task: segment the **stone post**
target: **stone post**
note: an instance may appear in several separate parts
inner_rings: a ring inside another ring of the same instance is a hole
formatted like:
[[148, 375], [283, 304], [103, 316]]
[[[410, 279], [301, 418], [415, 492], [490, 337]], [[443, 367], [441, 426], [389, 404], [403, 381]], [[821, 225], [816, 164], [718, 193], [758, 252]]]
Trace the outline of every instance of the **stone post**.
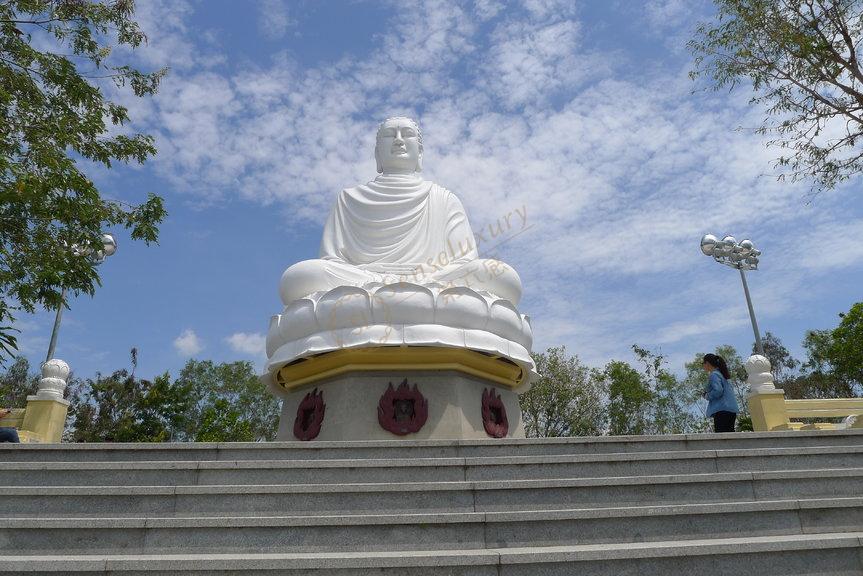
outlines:
[[64, 361], [57, 359], [52, 359], [42, 364], [41, 370], [42, 376], [39, 382], [36, 395], [27, 396], [27, 404], [21, 428], [34, 441], [46, 443], [60, 442], [65, 425], [69, 402], [63, 398], [70, 369]]
[[753, 424], [754, 431], [765, 431], [789, 429], [789, 422], [785, 405], [784, 390], [775, 388], [769, 360], [764, 356], [756, 354], [749, 357], [745, 364], [750, 392], [747, 399]]

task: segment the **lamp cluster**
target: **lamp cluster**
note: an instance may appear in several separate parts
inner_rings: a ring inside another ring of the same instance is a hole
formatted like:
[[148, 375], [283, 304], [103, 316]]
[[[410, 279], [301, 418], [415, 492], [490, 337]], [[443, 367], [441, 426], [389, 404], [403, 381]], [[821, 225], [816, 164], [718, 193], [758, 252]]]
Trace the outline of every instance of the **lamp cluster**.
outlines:
[[[115, 253], [117, 249], [117, 243], [115, 237], [105, 232], [101, 237], [101, 249], [94, 250], [92, 247], [75, 244], [67, 248], [77, 257], [87, 257], [94, 265], [98, 265], [104, 262], [107, 258]], [[54, 353], [56, 349], [57, 338], [67, 291], [65, 285], [62, 289], [61, 303], [57, 307], [55, 319], [46, 359], [46, 363], [54, 359]]]
[[115, 238], [112, 234], [106, 233], [101, 236], [102, 245], [102, 249], [94, 251], [91, 247], [82, 247], [76, 244], [71, 247], [72, 253], [76, 256], [85, 256], [90, 258], [94, 264], [102, 264], [108, 257], [113, 255], [117, 249], [117, 243]]
[[732, 236], [726, 236], [720, 240], [712, 234], [706, 234], [701, 240], [701, 249], [704, 254], [712, 257], [718, 262], [737, 269], [746, 270], [757, 270], [761, 251], [756, 248], [751, 240], [745, 239], [739, 242]]

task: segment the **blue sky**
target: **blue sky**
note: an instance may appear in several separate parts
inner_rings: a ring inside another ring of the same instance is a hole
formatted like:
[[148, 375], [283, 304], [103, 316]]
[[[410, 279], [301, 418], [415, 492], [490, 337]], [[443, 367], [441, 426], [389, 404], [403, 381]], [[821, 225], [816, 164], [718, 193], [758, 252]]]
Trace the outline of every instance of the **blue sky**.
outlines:
[[[506, 244], [488, 251], [518, 269], [526, 292], [519, 308], [532, 317], [536, 350], [560, 344], [597, 367], [612, 358], [631, 359], [630, 344], [637, 343], [667, 353], [676, 371], [694, 354], [727, 342], [747, 351], [753, 339], [737, 273], [701, 255], [697, 243], [704, 232], [751, 237], [763, 251], [762, 269], [749, 277], [761, 329], [775, 333], [799, 356], [805, 329], [834, 327], [838, 314], [860, 299], [863, 223], [858, 179], [810, 201], [807, 186], [778, 183], [770, 163], [775, 154], [753, 130], [762, 112], [748, 105], [747, 87], [728, 93], [699, 92], [687, 76], [691, 61], [684, 45], [695, 22], [710, 15], [710, 3], [684, 0], [560, 2], [333, 2], [138, 0], [138, 15], [150, 43], [133, 54], [117, 53], [145, 68], [172, 67], [157, 97], [144, 100], [116, 94], [130, 109], [135, 129], [155, 134], [160, 154], [143, 167], [87, 168], [107, 196], [139, 203], [150, 190], [164, 196], [170, 214], [157, 247], [133, 243], [118, 229], [119, 252], [101, 267], [103, 285], [94, 297], [75, 297], [64, 317], [57, 353], [82, 377], [127, 366], [129, 348], [139, 348], [139, 374], [150, 376], [168, 370], [175, 374], [189, 357], [222, 361], [249, 359], [261, 366], [268, 318], [281, 310], [276, 286], [283, 270], [295, 261], [316, 257], [323, 223], [338, 190], [374, 177], [373, 144], [376, 125], [390, 115], [417, 117], [425, 134], [425, 175], [454, 191], [464, 202], [474, 229], [486, 229], [520, 207], [528, 210], [525, 230], [508, 230]], [[37, 365], [46, 351], [53, 313], [44, 312], [19, 319], [21, 351]]]

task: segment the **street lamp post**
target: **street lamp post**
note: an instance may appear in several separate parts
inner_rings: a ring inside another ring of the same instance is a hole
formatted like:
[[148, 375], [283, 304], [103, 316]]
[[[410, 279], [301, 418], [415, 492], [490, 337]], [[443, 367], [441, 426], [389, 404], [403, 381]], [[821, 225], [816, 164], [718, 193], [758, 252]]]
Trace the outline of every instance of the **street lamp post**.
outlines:
[[756, 249], [751, 240], [746, 239], [739, 242], [732, 236], [726, 236], [720, 240], [713, 235], [708, 234], [702, 237], [700, 246], [703, 254], [713, 257], [717, 262], [739, 270], [755, 338], [757, 353], [763, 356], [764, 350], [751, 299], [746, 278], [745, 271], [757, 270], [761, 251]]
[[[102, 249], [94, 252], [92, 249], [82, 249], [76, 246], [71, 247], [73, 252], [76, 256], [82, 256], [90, 258], [96, 266], [103, 263], [107, 258], [115, 253], [117, 249], [117, 242], [113, 235], [107, 233], [102, 235]], [[46, 359], [46, 363], [52, 359], [55, 351], [61, 318], [67, 291], [64, 286], [61, 295], [61, 301], [57, 308], [56, 314]]]

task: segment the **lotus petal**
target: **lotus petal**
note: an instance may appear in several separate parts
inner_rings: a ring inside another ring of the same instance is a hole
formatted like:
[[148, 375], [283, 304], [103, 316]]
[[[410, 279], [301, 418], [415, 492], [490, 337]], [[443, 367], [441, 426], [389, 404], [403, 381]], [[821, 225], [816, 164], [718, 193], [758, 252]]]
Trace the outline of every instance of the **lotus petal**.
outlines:
[[313, 300], [309, 298], [303, 298], [294, 301], [289, 304], [282, 313], [279, 325], [279, 330], [283, 340], [286, 342], [295, 340], [299, 338], [313, 334], [319, 330], [315, 312], [315, 304]]
[[373, 319], [376, 324], [430, 324], [434, 322], [434, 296], [430, 290], [419, 285], [407, 283], [396, 283], [379, 288], [374, 294], [372, 300]]
[[335, 330], [343, 328], [352, 328], [370, 325], [372, 317], [369, 292], [361, 288], [349, 286], [342, 286], [330, 290], [320, 298], [315, 309], [318, 325], [325, 330]]
[[435, 323], [446, 326], [470, 329], [485, 329], [489, 315], [489, 306], [484, 297], [472, 289], [465, 287], [452, 287], [441, 291], [437, 296], [435, 314]]
[[266, 351], [267, 357], [271, 357], [280, 344], [283, 342], [279, 330], [280, 315], [273, 315], [270, 320], [269, 328], [266, 339]]
[[490, 309], [489, 319], [486, 329], [490, 332], [508, 340], [520, 341], [522, 337], [522, 321], [520, 316], [514, 305], [507, 300], [497, 300], [492, 305]]

